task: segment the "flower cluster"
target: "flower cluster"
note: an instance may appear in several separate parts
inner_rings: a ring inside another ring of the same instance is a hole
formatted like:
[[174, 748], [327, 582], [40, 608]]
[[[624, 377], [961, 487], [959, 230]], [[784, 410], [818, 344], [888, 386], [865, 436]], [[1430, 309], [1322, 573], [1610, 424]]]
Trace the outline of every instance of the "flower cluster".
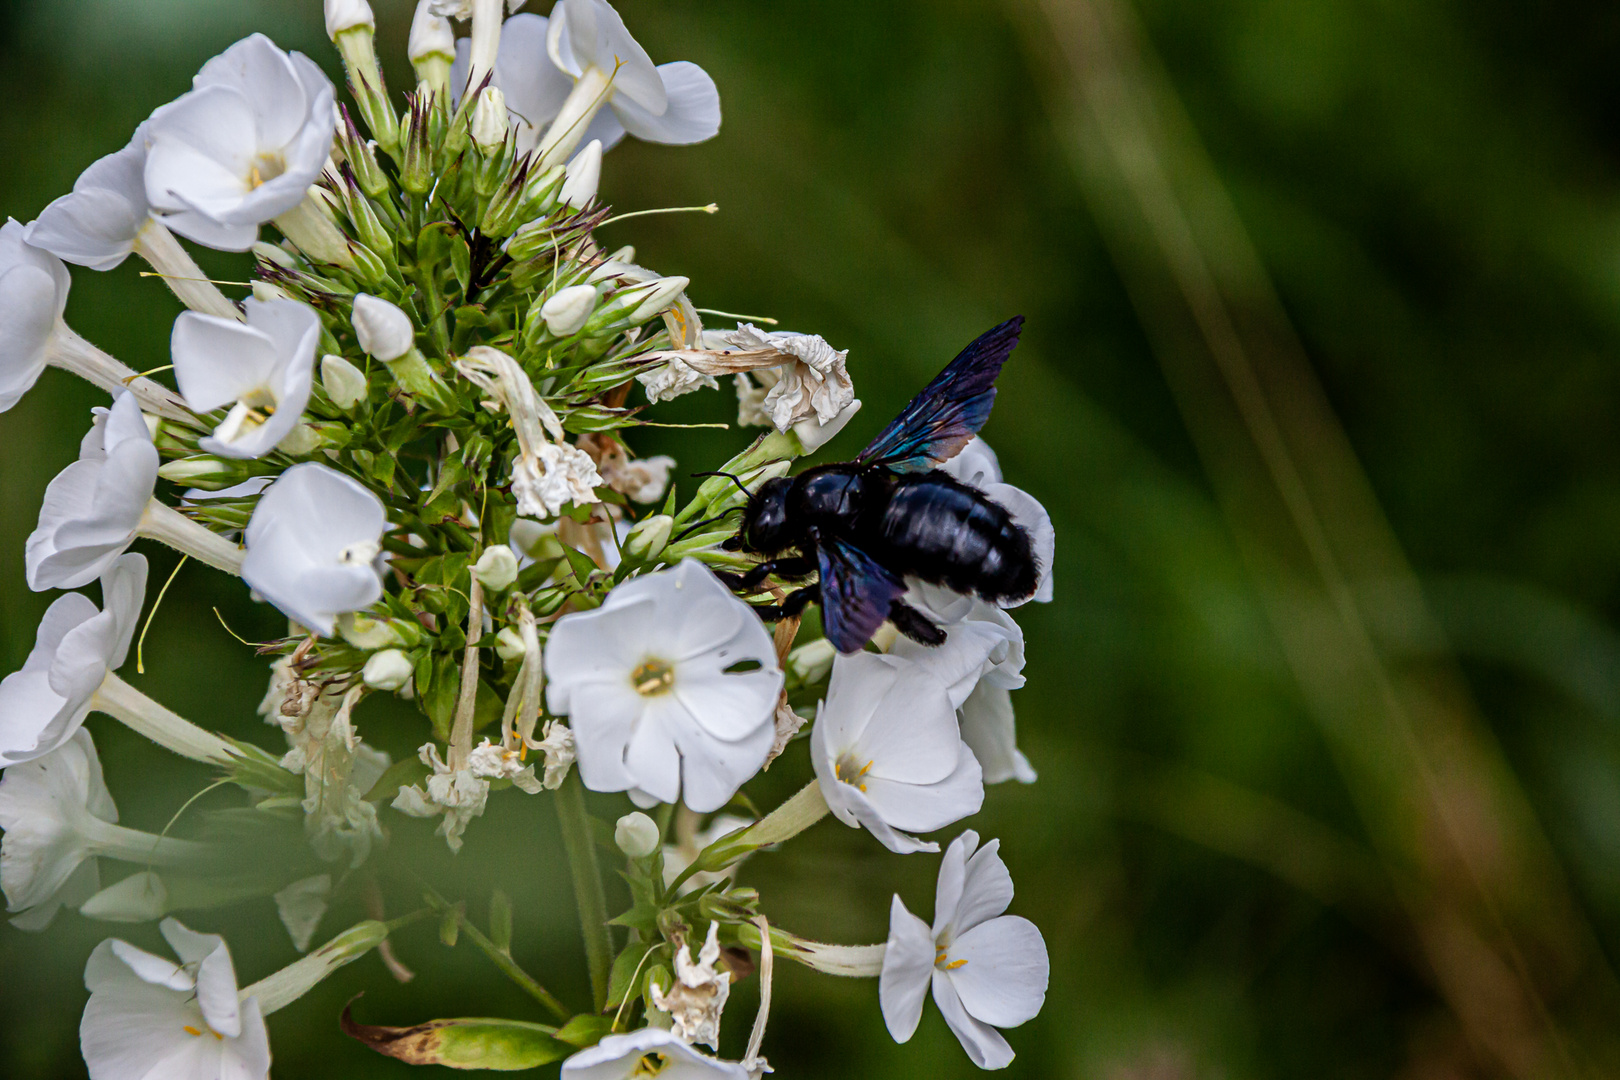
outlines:
[[[912, 578], [905, 602], [945, 631], [944, 644], [925, 647], [885, 626], [867, 649], [843, 656], [796, 614], [755, 608], [729, 586], [758, 561], [727, 543], [751, 494], [836, 435], [859, 408], [844, 353], [817, 336], [741, 325], [706, 329], [685, 277], [656, 273], [596, 239], [611, 214], [597, 196], [605, 153], [625, 137], [687, 145], [716, 135], [722, 117], [715, 83], [693, 62], [655, 64], [606, 0], [562, 0], [544, 17], [502, 0], [419, 0], [408, 45], [417, 85], [404, 99], [390, 93], [374, 52], [374, 15], [365, 0], [325, 0], [326, 26], [347, 70], [347, 104], [316, 63], [257, 34], [230, 47], [31, 223], [0, 228], [0, 410], [11, 407], [52, 364], [107, 390], [74, 461], [49, 485], [25, 558], [31, 588], [76, 590], [100, 580], [101, 605], [71, 591], [50, 605], [25, 666], [0, 683], [0, 883], [16, 926], [41, 930], [66, 905], [93, 919], [160, 923], [176, 961], [110, 938], [89, 957], [81, 1045], [93, 1079], [267, 1077], [272, 1057], [265, 1019], [345, 963], [378, 947], [401, 974], [386, 938], [417, 919], [436, 915], [447, 943], [463, 932], [559, 1021], [437, 1020], [432, 1047], [344, 1017], [345, 1030], [382, 1052], [415, 1062], [513, 1070], [564, 1057], [563, 1076], [601, 1080], [660, 1072], [758, 1078], [776, 957], [835, 974], [878, 977], [882, 1012], [897, 1041], [912, 1037], [928, 990], [976, 1065], [999, 1069], [1013, 1058], [1001, 1032], [1036, 1015], [1047, 988], [1046, 949], [1032, 923], [1004, 913], [1014, 893], [996, 844], [963, 831], [944, 853], [931, 928], [894, 900], [887, 944], [836, 947], [772, 927], [739, 865], [831, 815], [896, 854], [940, 851], [931, 835], [978, 812], [990, 783], [1036, 779], [1016, 741], [1010, 692], [1023, 684], [1024, 635], [1003, 608]], [[376, 916], [391, 833], [427, 818], [457, 851], [494, 796], [553, 801], [575, 884], [595, 1000], [577, 1012], [556, 999], [512, 959], [510, 903], [497, 893], [486, 933], [435, 891], [410, 915], [365, 920], [253, 986], [240, 988], [227, 944], [168, 916], [262, 898], [304, 953], [329, 909], [366, 889]], [[120, 677], [147, 596], [144, 538], [233, 577], [284, 616], [261, 713], [285, 749], [217, 735], [179, 717]], [[248, 804], [211, 815], [206, 840], [150, 835], [119, 826], [86, 717], [104, 713], [179, 755], [214, 766]], [[173, 323], [172, 386], [139, 375], [74, 333], [63, 320], [73, 266], [104, 272], [133, 255], [147, 262], [189, 309]], [[638, 457], [631, 443], [649, 408], [725, 377], [736, 387], [739, 423], [770, 429], [679, 503], [669, 456]], [[1025, 530], [1042, 574], [1035, 600], [1051, 598], [1052, 525], [1037, 501], [1005, 483], [990, 448], [976, 439], [942, 467]], [[585, 789], [633, 801], [614, 828], [630, 905], [610, 919]], [[740, 1062], [713, 1057], [731, 983], [756, 969], [765, 985], [748, 1052]], [[801, 743], [816, 779], [757, 821], [742, 788]], [[378, 694], [413, 703], [421, 751], [397, 763], [365, 740]], [[252, 296], [229, 297], [201, 273], [183, 242], [254, 255]], [[140, 868], [103, 888], [107, 860]]]

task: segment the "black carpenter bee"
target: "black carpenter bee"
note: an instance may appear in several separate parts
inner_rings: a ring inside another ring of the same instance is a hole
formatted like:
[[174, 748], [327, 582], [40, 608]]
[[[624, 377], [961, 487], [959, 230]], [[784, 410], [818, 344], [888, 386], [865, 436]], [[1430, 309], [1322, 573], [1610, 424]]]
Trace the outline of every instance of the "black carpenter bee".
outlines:
[[746, 573], [723, 575], [728, 584], [745, 594], [756, 592], [769, 575], [798, 581], [818, 572], [818, 582], [790, 593], [780, 605], [754, 608], [764, 619], [791, 617], [819, 598], [826, 637], [841, 653], [862, 649], [886, 619], [902, 634], [928, 646], [944, 642], [945, 631], [902, 599], [907, 575], [994, 602], [1028, 599], [1036, 590], [1039, 571], [1030, 535], [1005, 510], [978, 491], [935, 469], [967, 444], [988, 419], [996, 395], [995, 380], [1019, 338], [1023, 320], [1020, 315], [992, 329], [967, 346], [854, 461], [817, 466], [791, 478], [771, 479], [750, 496], [738, 535], [725, 543], [728, 549], [763, 555], [766, 559]]

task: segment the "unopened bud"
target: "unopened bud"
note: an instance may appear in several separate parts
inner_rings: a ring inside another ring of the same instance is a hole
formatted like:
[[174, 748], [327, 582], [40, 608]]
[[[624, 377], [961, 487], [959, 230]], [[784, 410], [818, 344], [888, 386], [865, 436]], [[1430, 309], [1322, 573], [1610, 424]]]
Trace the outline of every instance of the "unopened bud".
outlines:
[[381, 650], [402, 644], [406, 640], [392, 620], [375, 619], [360, 613], [347, 613], [338, 617], [336, 625], [339, 633], [351, 646], [367, 651]]
[[167, 890], [158, 875], [150, 871], [142, 871], [126, 877], [121, 881], [94, 894], [78, 909], [85, 917], [103, 921], [133, 923], [154, 921], [164, 916], [169, 897]]
[[837, 652], [831, 642], [825, 639], [818, 639], [793, 649], [787, 656], [788, 669], [801, 685], [810, 685], [818, 682], [830, 673]]
[[291, 294], [279, 286], [269, 282], [261, 281], [253, 281], [251, 291], [253, 299], [262, 303], [267, 303], [278, 300], [292, 300]]
[[637, 323], [650, 319], [672, 305], [680, 294], [685, 291], [691, 281], [685, 277], [677, 276], [662, 279], [647, 286], [647, 293], [641, 303], [630, 316], [630, 322]]
[[415, 667], [405, 653], [396, 649], [388, 649], [374, 654], [368, 659], [362, 671], [362, 679], [365, 684], [379, 690], [398, 691], [410, 682]]
[[339, 33], [361, 27], [374, 31], [375, 21], [372, 10], [367, 0], [325, 0], [325, 20], [328, 36], [335, 41]]
[[388, 926], [380, 921], [368, 920], [354, 926], [303, 958], [243, 990], [242, 998], [257, 997], [262, 1013], [269, 1014], [282, 1008], [301, 997], [327, 976], [341, 967], [365, 955], [388, 937]]
[[524, 657], [526, 653], [526, 648], [521, 634], [514, 627], [507, 627], [500, 631], [496, 637], [495, 650], [502, 659], [510, 662]]
[[408, 57], [413, 64], [419, 64], [432, 57], [440, 57], [453, 61], [455, 53], [454, 32], [449, 20], [434, 12], [434, 0], [419, 0], [410, 30], [408, 45]]
[[633, 812], [618, 819], [615, 829], [615, 842], [623, 853], [632, 858], [644, 858], [656, 851], [660, 844], [660, 831], [656, 823], [644, 813]]
[[256, 241], [252, 246], [251, 251], [258, 261], [275, 265], [288, 269], [296, 268], [296, 262], [292, 255], [278, 245], [272, 244], [262, 241]]
[[225, 487], [241, 481], [247, 475], [238, 462], [224, 460], [213, 455], [197, 455], [167, 462], [158, 469], [158, 476], [175, 483], [208, 488]]
[[568, 337], [578, 332], [586, 324], [595, 308], [598, 299], [596, 290], [592, 285], [582, 284], [564, 288], [550, 298], [542, 305], [541, 316], [550, 332], [558, 337]]
[[275, 446], [277, 451], [295, 457], [307, 456], [322, 444], [322, 435], [308, 423], [300, 422]]
[[647, 561], [659, 554], [667, 546], [675, 520], [668, 514], [658, 514], [638, 522], [631, 530], [624, 542], [624, 551], [627, 557], [640, 561]]
[[484, 587], [498, 592], [506, 589], [516, 580], [519, 570], [517, 559], [511, 549], [504, 545], [494, 545], [486, 548], [471, 570]]
[[368, 385], [365, 374], [355, 365], [343, 357], [329, 353], [321, 361], [321, 377], [323, 386], [334, 405], [343, 410], [351, 409], [367, 397]]
[[561, 192], [561, 202], [578, 210], [586, 209], [596, 197], [600, 179], [603, 149], [601, 140], [592, 140], [567, 165], [566, 176]]
[[499, 152], [505, 143], [509, 129], [509, 119], [505, 96], [498, 87], [488, 86], [481, 92], [473, 113], [471, 133], [474, 141], [487, 155]]
[[409, 316], [401, 309], [388, 301], [363, 293], [356, 296], [353, 306], [352, 323], [361, 347], [366, 353], [385, 363], [398, 359], [412, 348], [415, 336], [414, 327]]

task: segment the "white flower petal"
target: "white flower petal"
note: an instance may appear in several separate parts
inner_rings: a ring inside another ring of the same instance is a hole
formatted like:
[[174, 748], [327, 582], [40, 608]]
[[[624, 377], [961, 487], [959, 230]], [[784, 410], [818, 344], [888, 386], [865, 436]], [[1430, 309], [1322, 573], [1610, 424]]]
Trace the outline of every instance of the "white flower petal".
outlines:
[[1035, 782], [1037, 775], [1028, 759], [1016, 746], [1015, 716], [1009, 690], [982, 681], [964, 704], [960, 712], [962, 736], [983, 768], [984, 783], [998, 783], [1013, 779], [1025, 784]]
[[665, 144], [686, 145], [702, 142], [718, 134], [721, 124], [721, 109], [718, 91], [712, 78], [698, 65], [683, 60], [657, 66], [657, 72], [667, 92], [667, 108], [660, 114], [654, 114], [625, 93], [616, 94], [612, 104], [613, 114], [628, 133], [646, 141]]
[[899, 896], [894, 895], [891, 905], [890, 928], [884, 953], [879, 985], [882, 1014], [891, 1036], [899, 1043], [907, 1042], [916, 1030], [929, 989], [936, 951], [928, 926], [906, 908]]
[[1001, 1028], [1015, 1027], [1037, 1016], [1043, 1004], [1049, 981], [1050, 965], [1044, 940], [1034, 924], [1018, 916], [1001, 916], [980, 924], [955, 938], [948, 950], [950, 964], [965, 961], [958, 966], [948, 966], [945, 973], [969, 1014], [981, 1021]]
[[961, 835], [949, 848], [940, 870], [934, 929], [936, 938], [948, 939], [1004, 912], [1013, 898], [1013, 883], [1004, 862], [999, 857], [999, 840], [991, 840], [977, 851], [978, 835], [970, 830]]
[[969, 1014], [946, 973], [936, 969], [933, 975], [933, 997], [947, 1023], [975, 1065], [984, 1070], [996, 1070], [1004, 1068], [1013, 1061], [1014, 1053], [1004, 1037], [993, 1027], [976, 1019]]

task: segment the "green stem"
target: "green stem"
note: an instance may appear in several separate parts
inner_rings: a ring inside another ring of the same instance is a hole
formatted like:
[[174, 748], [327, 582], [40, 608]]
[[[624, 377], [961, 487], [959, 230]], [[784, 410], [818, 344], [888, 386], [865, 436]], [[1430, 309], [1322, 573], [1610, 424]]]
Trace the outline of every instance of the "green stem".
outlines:
[[435, 892], [428, 890], [427, 899], [433, 910], [440, 912], [455, 910], [462, 932], [482, 951], [487, 955], [497, 968], [518, 986], [533, 997], [562, 1021], [567, 1021], [573, 1014], [570, 1010], [513, 960], [509, 954], [497, 946], [469, 920], [466, 914]]
[[605, 893], [590, 828], [590, 820], [585, 807], [583, 786], [575, 769], [569, 775], [557, 793], [555, 801], [572, 878], [584, 937], [595, 1006], [598, 1012], [606, 1006], [613, 947], [607, 914]]

